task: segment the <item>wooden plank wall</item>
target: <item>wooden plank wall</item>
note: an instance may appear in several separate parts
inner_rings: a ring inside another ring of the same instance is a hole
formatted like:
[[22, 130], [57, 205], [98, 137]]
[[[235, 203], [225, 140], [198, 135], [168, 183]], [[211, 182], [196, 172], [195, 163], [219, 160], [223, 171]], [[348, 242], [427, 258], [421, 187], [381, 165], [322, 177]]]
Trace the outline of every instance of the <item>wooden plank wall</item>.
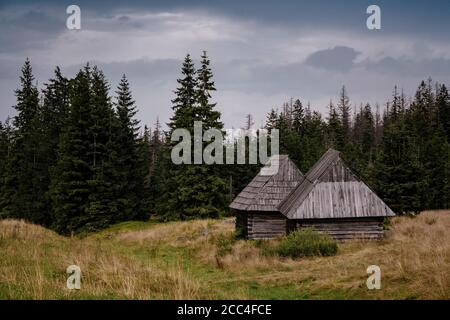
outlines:
[[320, 232], [328, 233], [333, 239], [339, 240], [362, 239], [378, 240], [382, 239], [384, 235], [383, 228], [383, 219], [377, 218], [372, 219], [338, 219], [330, 220], [326, 219], [322, 220], [293, 220], [289, 229], [291, 230], [295, 228], [312, 228]]
[[286, 218], [280, 213], [261, 213], [253, 212], [247, 214], [247, 239], [268, 239], [277, 237], [285, 235], [287, 230], [286, 227]]

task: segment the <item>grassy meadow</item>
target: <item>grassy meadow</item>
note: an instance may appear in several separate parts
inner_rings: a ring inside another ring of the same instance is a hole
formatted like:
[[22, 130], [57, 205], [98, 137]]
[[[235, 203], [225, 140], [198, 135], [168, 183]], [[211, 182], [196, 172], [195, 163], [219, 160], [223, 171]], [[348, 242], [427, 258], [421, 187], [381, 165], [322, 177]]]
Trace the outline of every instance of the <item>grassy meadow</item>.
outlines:
[[[80, 237], [63, 237], [42, 227], [15, 220], [0, 220], [0, 299], [450, 299], [450, 211], [427, 211], [416, 217], [396, 217], [391, 220], [385, 239], [377, 242], [352, 241], [340, 244], [336, 256], [293, 259], [263, 255], [263, 248], [269, 244], [263, 241], [234, 240], [234, 219], [207, 220], [161, 223], [151, 221], [121, 223], [101, 232]], [[82, 273], [81, 290], [68, 290], [66, 286], [66, 268], [73, 264], [80, 266]], [[366, 286], [367, 275], [366, 268], [370, 265], [380, 265], [382, 274], [380, 290], [368, 290]]]

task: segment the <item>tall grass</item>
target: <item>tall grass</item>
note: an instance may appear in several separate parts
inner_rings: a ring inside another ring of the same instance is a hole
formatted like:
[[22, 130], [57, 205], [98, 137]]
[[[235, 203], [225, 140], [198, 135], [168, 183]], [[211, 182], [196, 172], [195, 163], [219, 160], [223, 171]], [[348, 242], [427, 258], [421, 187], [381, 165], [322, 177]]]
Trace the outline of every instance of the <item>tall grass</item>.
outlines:
[[[119, 250], [113, 242], [74, 238], [65, 238], [43, 228], [20, 221], [4, 220], [0, 222], [0, 299], [30, 299], [93, 298], [108, 299], [112, 298], [133, 299], [184, 299], [207, 298], [208, 295], [200, 294], [200, 284], [183, 271], [181, 266], [172, 266], [162, 269], [149, 261], [144, 263], [136, 258]], [[71, 291], [66, 288], [66, 268], [73, 264], [78, 265], [82, 272], [82, 289], [78, 291]]]
[[[282, 247], [285, 240], [255, 241], [238, 240], [234, 238], [234, 225], [232, 219], [140, 224], [127, 223], [83, 238], [66, 238], [38, 226], [15, 220], [0, 220], [0, 299], [233, 299], [288, 299], [311, 298], [342, 299], [450, 299], [450, 211], [430, 211], [414, 217], [394, 217], [383, 241], [351, 241], [340, 244], [336, 255], [326, 257], [318, 256], [297, 259], [263, 255], [266, 247]], [[81, 290], [70, 291], [66, 287], [66, 267], [72, 264], [80, 266], [82, 273]], [[368, 275], [365, 270], [372, 264], [380, 266], [382, 274], [382, 289], [369, 291], [365, 285]]]

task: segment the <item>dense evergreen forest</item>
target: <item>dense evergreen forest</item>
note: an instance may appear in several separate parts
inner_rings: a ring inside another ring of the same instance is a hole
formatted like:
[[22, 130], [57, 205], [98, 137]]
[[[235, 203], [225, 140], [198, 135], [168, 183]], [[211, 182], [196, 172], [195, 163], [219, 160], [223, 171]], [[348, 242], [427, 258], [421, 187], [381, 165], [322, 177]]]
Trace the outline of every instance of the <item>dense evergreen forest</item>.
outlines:
[[[168, 122], [168, 130], [163, 130], [159, 120], [150, 128], [136, 121], [137, 109], [128, 80], [124, 75], [118, 87], [113, 90], [101, 70], [88, 64], [71, 79], [65, 77], [57, 66], [52, 77], [39, 91], [29, 59], [25, 61], [20, 78], [20, 86], [15, 92], [17, 99], [15, 117], [0, 123], [0, 216], [23, 219], [49, 227], [63, 234], [97, 230], [120, 221], [146, 219], [152, 216], [166, 220], [202, 217], [217, 217], [228, 213], [227, 207], [232, 199], [256, 174], [261, 165], [173, 165], [170, 159], [171, 148], [170, 135], [177, 127], [193, 131], [193, 121], [203, 121], [203, 129], [224, 127], [211, 95], [216, 90], [209, 60], [205, 52], [201, 57], [198, 70], [188, 54], [184, 60], [172, 103], [173, 115]], [[414, 97], [409, 98], [395, 86], [389, 102], [382, 106], [365, 104], [355, 108], [344, 86], [336, 103], [330, 102], [328, 114], [324, 116], [298, 99], [293, 99], [268, 113], [265, 128], [280, 130], [280, 153], [288, 154], [304, 173], [330, 147], [340, 150], [349, 164], [385, 201], [397, 214], [414, 213], [426, 209], [448, 208], [450, 203], [450, 98], [446, 85], [435, 83], [430, 79], [420, 83]], [[253, 126], [252, 115], [243, 120], [245, 130]]]

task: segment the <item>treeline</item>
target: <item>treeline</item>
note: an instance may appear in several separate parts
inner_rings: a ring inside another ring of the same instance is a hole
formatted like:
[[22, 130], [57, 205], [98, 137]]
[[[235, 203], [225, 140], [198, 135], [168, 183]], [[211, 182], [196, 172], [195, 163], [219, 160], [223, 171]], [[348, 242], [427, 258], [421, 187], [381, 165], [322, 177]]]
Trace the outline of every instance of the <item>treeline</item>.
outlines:
[[87, 65], [71, 80], [63, 76], [60, 69], [56, 68], [53, 78], [48, 81], [40, 93], [36, 87], [30, 62], [28, 59], [22, 69], [21, 86], [16, 92], [17, 102], [15, 107], [17, 114], [12, 121], [7, 120], [0, 128], [0, 141], [1, 191], [0, 195], [1, 217], [20, 218], [51, 227], [61, 233], [67, 234], [74, 231], [99, 229], [119, 221], [146, 217], [148, 209], [143, 199], [146, 193], [145, 178], [149, 175], [148, 154], [149, 139], [147, 133], [138, 138], [138, 123], [134, 118], [136, 111], [127, 79], [123, 77], [113, 99], [109, 95], [110, 88], [101, 69]]
[[421, 211], [425, 209], [449, 208], [450, 201], [450, 99], [447, 87], [443, 84], [434, 83], [430, 80], [421, 82], [413, 99], [408, 98], [395, 87], [391, 98], [381, 113], [379, 105], [373, 107], [369, 104], [362, 105], [356, 109], [352, 107], [346, 88], [342, 88], [337, 104], [330, 102], [327, 118], [323, 119], [321, 114], [312, 110], [309, 106], [304, 107], [300, 100], [291, 101], [284, 104], [280, 110], [273, 109], [267, 116], [266, 129], [276, 128], [280, 130], [280, 152], [289, 154], [302, 171], [306, 172], [324, 151], [331, 147], [341, 151], [353, 170], [376, 191], [396, 213], [401, 214]]
[[222, 129], [221, 114], [215, 108], [215, 103], [210, 102], [211, 92], [215, 90], [209, 59], [205, 51], [201, 58], [200, 66], [197, 70], [188, 54], [182, 66], [182, 74], [173, 102], [173, 116], [168, 124], [169, 130], [163, 131], [158, 120], [151, 131], [147, 126], [141, 127], [135, 117], [137, 110], [127, 78], [123, 76], [118, 87], [113, 91], [102, 71], [95, 66], [86, 65], [71, 79], [64, 76], [59, 68], [55, 68], [54, 77], [45, 84], [40, 92], [36, 85], [30, 61], [26, 59], [20, 79], [20, 87], [16, 92], [16, 116], [0, 124], [0, 218], [12, 218], [23, 219], [49, 227], [63, 234], [97, 230], [121, 221], [137, 219], [147, 219], [153, 215], [165, 220], [201, 217], [217, 217], [227, 212], [227, 207], [233, 195], [233, 186], [240, 188], [258, 171], [258, 165], [217, 166], [193, 165], [174, 165], [171, 160], [171, 133], [177, 128], [185, 128], [192, 131], [194, 121], [203, 121], [203, 130], [214, 128]]
[[[194, 121], [202, 121], [204, 130], [224, 127], [211, 95], [216, 90], [208, 56], [203, 52], [198, 69], [188, 54], [184, 60], [172, 103], [173, 114], [169, 121], [167, 131], [163, 131], [158, 120], [151, 130], [148, 126], [141, 127], [136, 118], [137, 108], [127, 79], [124, 75], [118, 87], [112, 90], [102, 71], [86, 64], [71, 80], [64, 76], [59, 68], [41, 90], [37, 88], [29, 59], [25, 62], [20, 79], [20, 87], [16, 92], [16, 116], [0, 124], [0, 216], [23, 219], [49, 227], [63, 234], [97, 230], [117, 222], [154, 216], [164, 219], [186, 219], [200, 217], [216, 217], [228, 213], [228, 205], [258, 171], [261, 164], [221, 165], [174, 165], [171, 160], [171, 150], [176, 142], [171, 142], [171, 133], [178, 128], [185, 128], [192, 132]], [[367, 104], [354, 111], [344, 87], [337, 104], [330, 102], [327, 118], [296, 100], [285, 103], [280, 110], [274, 109], [267, 115], [266, 129], [280, 129], [280, 153], [289, 154], [302, 171], [306, 172], [328, 147], [339, 149], [353, 168], [397, 213], [414, 212], [427, 208], [448, 208], [450, 199], [450, 99], [446, 86], [429, 81], [421, 83], [414, 98], [409, 100], [395, 88], [392, 99], [382, 111]], [[252, 115], [247, 115], [243, 129], [250, 129], [253, 125]], [[228, 141], [236, 148], [236, 141]]]

